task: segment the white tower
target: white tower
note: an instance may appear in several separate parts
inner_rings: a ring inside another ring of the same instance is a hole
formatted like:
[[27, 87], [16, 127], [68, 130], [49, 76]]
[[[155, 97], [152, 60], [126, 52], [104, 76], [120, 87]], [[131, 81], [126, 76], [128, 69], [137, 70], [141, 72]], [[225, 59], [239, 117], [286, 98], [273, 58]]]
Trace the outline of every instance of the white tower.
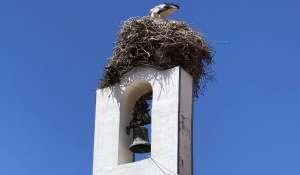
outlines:
[[[116, 84], [113, 88], [97, 89], [96, 110], [94, 150], [93, 175], [188, 175], [192, 175], [192, 120], [193, 92], [193, 78], [181, 68], [177, 67], [168, 70], [160, 71], [151, 68], [141, 67], [136, 68], [125, 75], [120, 83]], [[147, 159], [135, 162], [132, 162], [132, 154], [128, 148], [131, 143], [132, 137], [126, 133], [126, 127], [132, 118], [132, 110], [137, 98], [151, 91], [153, 92], [151, 119], [151, 157]]]

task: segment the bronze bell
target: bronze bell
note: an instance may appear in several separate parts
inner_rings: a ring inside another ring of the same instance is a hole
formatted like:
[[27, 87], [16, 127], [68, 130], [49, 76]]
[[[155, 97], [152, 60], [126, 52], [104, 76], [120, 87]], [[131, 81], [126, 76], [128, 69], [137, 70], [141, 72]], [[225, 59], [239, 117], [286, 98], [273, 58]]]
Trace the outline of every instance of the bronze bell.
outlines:
[[133, 128], [133, 142], [129, 147], [130, 151], [132, 151], [134, 153], [147, 153], [151, 152], [151, 144], [149, 142], [148, 133], [148, 129], [145, 127], [141, 126], [137, 126]]

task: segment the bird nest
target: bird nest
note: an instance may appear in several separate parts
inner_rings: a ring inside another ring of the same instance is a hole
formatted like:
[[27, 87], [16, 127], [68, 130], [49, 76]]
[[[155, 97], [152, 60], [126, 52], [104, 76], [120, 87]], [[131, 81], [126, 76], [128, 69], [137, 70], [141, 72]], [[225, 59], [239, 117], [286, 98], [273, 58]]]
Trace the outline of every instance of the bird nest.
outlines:
[[118, 36], [118, 38], [114, 48], [112, 58], [108, 60], [99, 88], [104, 88], [109, 87], [121, 81], [123, 75], [136, 67], [143, 66], [148, 66], [160, 70], [164, 70], [179, 66], [181, 67], [193, 77], [194, 85], [194, 96], [197, 97], [206, 86], [206, 81], [212, 78], [211, 66], [213, 62], [211, 49], [207, 43], [200, 34], [192, 29], [186, 23], [172, 20], [161, 20], [149, 17], [137, 17], [135, 18], [131, 18], [124, 22]]

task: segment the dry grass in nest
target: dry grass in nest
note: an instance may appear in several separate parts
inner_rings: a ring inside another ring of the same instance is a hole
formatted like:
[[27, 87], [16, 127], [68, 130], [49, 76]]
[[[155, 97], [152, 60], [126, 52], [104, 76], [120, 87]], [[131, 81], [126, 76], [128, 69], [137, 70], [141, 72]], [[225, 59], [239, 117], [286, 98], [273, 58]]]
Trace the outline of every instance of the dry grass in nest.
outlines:
[[121, 81], [123, 75], [138, 66], [148, 66], [160, 70], [169, 69], [178, 66], [180, 66], [192, 76], [194, 81], [194, 96], [197, 97], [205, 87], [206, 83], [211, 77], [211, 66], [213, 62], [211, 49], [199, 33], [191, 29], [186, 23], [182, 22], [167, 20], [159, 20], [148, 17], [138, 17], [134, 18], [131, 18], [124, 22], [115, 45], [112, 58], [108, 60], [99, 88], [111, 87], [113, 85]]

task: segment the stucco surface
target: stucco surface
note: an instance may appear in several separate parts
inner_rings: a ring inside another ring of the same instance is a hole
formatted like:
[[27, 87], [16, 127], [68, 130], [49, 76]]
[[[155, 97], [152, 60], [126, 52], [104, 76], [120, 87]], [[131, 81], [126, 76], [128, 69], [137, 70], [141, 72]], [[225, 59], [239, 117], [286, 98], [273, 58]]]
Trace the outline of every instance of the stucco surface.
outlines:
[[[142, 175], [177, 174], [187, 175], [191, 174], [191, 131], [192, 77], [179, 67], [175, 68], [163, 71], [159, 71], [151, 68], [137, 68], [126, 74], [121, 83], [116, 85], [112, 88], [101, 89], [97, 90], [96, 105], [95, 134], [93, 175]], [[131, 136], [126, 134], [125, 129], [131, 119], [131, 110], [136, 100], [142, 95], [152, 90], [153, 91], [152, 108], [151, 115], [152, 119], [151, 130], [151, 135], [152, 139], [151, 144], [151, 158], [136, 162], [132, 162], [132, 154], [128, 149], [131, 140]]]

